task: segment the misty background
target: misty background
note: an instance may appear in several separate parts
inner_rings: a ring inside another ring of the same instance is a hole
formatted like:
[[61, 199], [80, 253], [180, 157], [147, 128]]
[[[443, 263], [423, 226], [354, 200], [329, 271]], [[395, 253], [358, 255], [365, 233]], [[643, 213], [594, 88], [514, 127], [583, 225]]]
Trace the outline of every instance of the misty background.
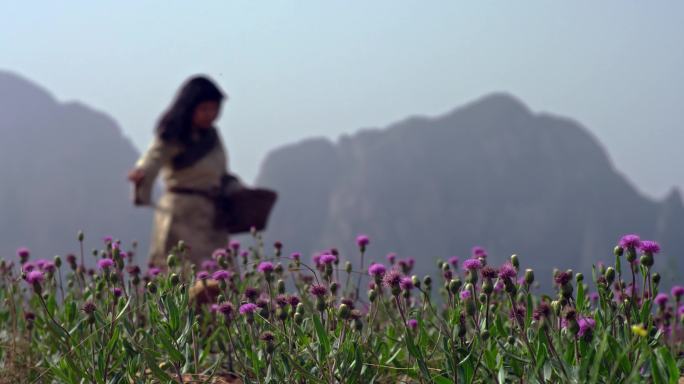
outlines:
[[228, 150], [229, 168], [248, 183], [274, 188], [281, 194], [267, 233], [267, 241], [282, 240], [288, 251], [312, 252], [337, 245], [345, 258], [355, 258], [353, 237], [362, 232], [372, 236], [371, 258], [379, 260], [390, 250], [418, 259], [418, 272], [433, 272], [435, 259], [458, 255], [465, 258], [471, 245], [484, 245], [497, 265], [515, 252], [544, 276], [555, 266], [586, 271], [599, 260], [610, 261], [610, 251], [620, 235], [633, 231], [663, 242], [666, 283], [684, 271], [679, 251], [684, 248], [684, 207], [679, 189], [684, 188], [684, 160], [681, 98], [684, 61], [684, 3], [667, 2], [656, 6], [633, 2], [514, 3], [504, 2], [283, 2], [263, 4], [244, 2], [152, 2], [99, 4], [77, 1], [66, 4], [4, 5], [0, 11], [0, 157], [0, 255], [11, 255], [17, 246], [28, 245], [40, 258], [75, 251], [75, 230], [85, 229], [90, 248], [105, 235], [141, 241], [141, 254], [146, 252], [152, 211], [132, 208], [125, 174], [152, 139], [152, 128], [180, 85], [191, 74], [206, 73], [230, 95], [218, 124]]

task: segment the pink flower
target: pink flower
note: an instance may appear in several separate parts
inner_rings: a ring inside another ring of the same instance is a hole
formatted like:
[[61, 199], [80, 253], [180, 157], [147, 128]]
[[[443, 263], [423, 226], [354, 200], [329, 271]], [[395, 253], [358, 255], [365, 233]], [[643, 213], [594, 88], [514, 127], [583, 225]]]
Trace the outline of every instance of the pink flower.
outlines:
[[261, 272], [265, 274], [271, 273], [274, 269], [273, 263], [266, 261], [259, 263], [258, 270]]
[[108, 258], [103, 258], [105, 259], [100, 259], [97, 264], [98, 264], [98, 267], [103, 270], [107, 270], [108, 269], [114, 265], [114, 261], [113, 260]]
[[231, 274], [229, 271], [223, 270], [217, 270], [219, 271], [215, 271], [212, 275], [212, 279], [217, 280], [226, 280], [230, 278]]
[[641, 251], [647, 254], [656, 254], [660, 252], [660, 247], [658, 243], [654, 241], [646, 240], [641, 242], [640, 247], [639, 247]]
[[26, 277], [26, 281], [30, 284], [34, 285], [39, 283], [43, 281], [44, 280], [44, 276], [43, 272], [35, 270], [30, 272], [29, 272]]
[[473, 270], [477, 270], [481, 268], [482, 268], [482, 264], [479, 259], [468, 259], [463, 262], [463, 265], [464, 269], [471, 271]]
[[251, 303], [248, 303], [241, 305], [239, 309], [240, 314], [245, 315], [250, 315], [254, 313], [258, 308], [256, 304]]
[[336, 256], [335, 256], [331, 254], [325, 254], [321, 255], [319, 260], [322, 264], [329, 265], [336, 261], [337, 260]]
[[364, 248], [369, 244], [369, 237], [366, 235], [361, 234], [363, 235], [358, 235], [356, 239], [356, 242], [359, 247], [363, 249]]

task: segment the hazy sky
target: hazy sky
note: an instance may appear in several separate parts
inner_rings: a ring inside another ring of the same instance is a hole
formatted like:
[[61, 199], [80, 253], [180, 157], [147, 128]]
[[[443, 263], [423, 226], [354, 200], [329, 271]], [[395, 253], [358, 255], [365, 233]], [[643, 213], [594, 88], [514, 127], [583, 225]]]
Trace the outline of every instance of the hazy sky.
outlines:
[[230, 96], [219, 124], [228, 148], [231, 168], [252, 182], [263, 156], [274, 147], [312, 136], [336, 137], [366, 127], [383, 126], [413, 114], [438, 115], [492, 91], [507, 91], [519, 97], [535, 111], [547, 111], [574, 118], [590, 129], [607, 147], [618, 168], [651, 196], [661, 196], [674, 184], [684, 187], [684, 104], [684, 1], [397, 1], [296, 1], [100, 1], [2, 2], [0, 6], [0, 69], [14, 71], [46, 87], [61, 100], [79, 100], [114, 117], [139, 149], [147, 147], [156, 120], [186, 76], [201, 72], [211, 75]]

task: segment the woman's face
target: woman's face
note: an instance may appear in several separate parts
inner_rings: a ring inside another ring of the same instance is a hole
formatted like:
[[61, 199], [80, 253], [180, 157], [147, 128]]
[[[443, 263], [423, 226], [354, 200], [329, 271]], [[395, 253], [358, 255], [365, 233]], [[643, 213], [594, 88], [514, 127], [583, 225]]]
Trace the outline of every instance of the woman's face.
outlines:
[[219, 102], [215, 101], [205, 101], [198, 104], [194, 111], [193, 120], [193, 125], [198, 128], [203, 129], [207, 129], [212, 127], [213, 123], [217, 118], [219, 114], [220, 108]]

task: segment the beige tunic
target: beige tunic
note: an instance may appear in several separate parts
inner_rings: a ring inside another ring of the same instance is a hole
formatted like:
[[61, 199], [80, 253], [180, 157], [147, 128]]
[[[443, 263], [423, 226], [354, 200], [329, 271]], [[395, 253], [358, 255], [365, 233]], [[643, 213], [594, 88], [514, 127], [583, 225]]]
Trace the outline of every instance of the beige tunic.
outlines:
[[219, 144], [202, 158], [190, 166], [176, 170], [171, 165], [171, 159], [182, 150], [180, 146], [166, 143], [156, 138], [147, 150], [136, 163], [136, 167], [141, 168], [145, 171], [145, 177], [138, 187], [136, 193], [139, 204], [152, 205], [151, 196], [155, 180], [160, 170], [165, 187], [165, 191], [156, 205], [150, 247], [149, 261], [159, 267], [166, 266], [166, 259], [171, 249], [182, 239], [189, 248], [186, 252], [187, 262], [198, 264], [210, 257], [215, 249], [227, 246], [228, 234], [225, 230], [218, 230], [213, 226], [214, 208], [212, 201], [203, 196], [186, 194], [171, 193], [166, 190], [171, 187], [180, 187], [206, 190], [219, 185], [221, 176], [227, 171], [227, 155], [219, 136]]

